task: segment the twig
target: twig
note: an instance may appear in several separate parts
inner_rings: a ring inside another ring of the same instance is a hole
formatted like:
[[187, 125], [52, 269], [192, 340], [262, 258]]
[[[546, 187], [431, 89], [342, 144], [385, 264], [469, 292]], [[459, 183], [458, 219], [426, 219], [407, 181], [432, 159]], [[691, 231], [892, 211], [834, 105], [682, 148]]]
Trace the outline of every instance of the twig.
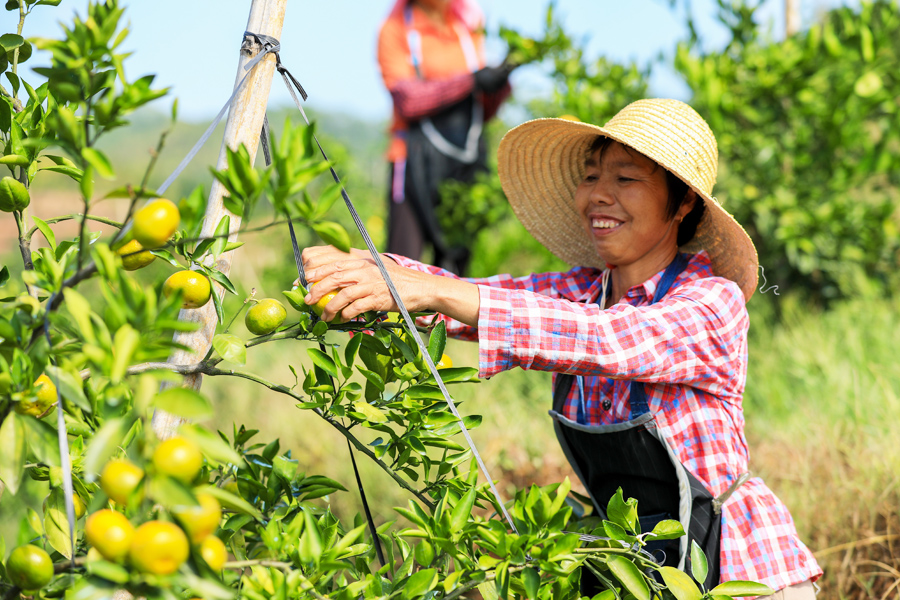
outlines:
[[[74, 213], [70, 214], [48, 219], [44, 222], [48, 224], [53, 224], [64, 221], [85, 218], [88, 220], [102, 223], [119, 228], [123, 227], [123, 224], [115, 220], [97, 215], [85, 215], [81, 213]], [[30, 242], [34, 234], [38, 231], [38, 227], [34, 226], [25, 234], [25, 238]]]
[[891, 534], [887, 535], [876, 536], [862, 540], [855, 541], [842, 544], [823, 549], [813, 553], [818, 558], [846, 550], [854, 549], [859, 547], [877, 544], [880, 543], [900, 539], [900, 534]]
[[278, 568], [280, 569], [293, 567], [293, 563], [268, 560], [264, 559], [257, 559], [253, 560], [249, 560], [226, 562], [223, 568], [232, 569], [241, 569], [253, 566], [260, 566]]

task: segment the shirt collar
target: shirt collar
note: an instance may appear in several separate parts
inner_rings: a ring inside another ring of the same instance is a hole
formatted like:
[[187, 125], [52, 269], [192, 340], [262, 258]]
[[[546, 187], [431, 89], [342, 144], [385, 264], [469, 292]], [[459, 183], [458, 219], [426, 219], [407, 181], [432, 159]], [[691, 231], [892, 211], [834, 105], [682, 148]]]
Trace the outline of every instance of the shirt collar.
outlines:
[[[623, 300], [630, 305], [635, 306], [653, 303], [657, 289], [666, 269], [663, 269], [644, 282], [632, 287], [625, 293]], [[712, 276], [711, 264], [708, 255], [704, 249], [696, 254], [688, 255], [688, 264], [684, 271], [677, 277], [671, 288], [674, 288], [686, 281]], [[599, 297], [599, 291], [596, 296]]]

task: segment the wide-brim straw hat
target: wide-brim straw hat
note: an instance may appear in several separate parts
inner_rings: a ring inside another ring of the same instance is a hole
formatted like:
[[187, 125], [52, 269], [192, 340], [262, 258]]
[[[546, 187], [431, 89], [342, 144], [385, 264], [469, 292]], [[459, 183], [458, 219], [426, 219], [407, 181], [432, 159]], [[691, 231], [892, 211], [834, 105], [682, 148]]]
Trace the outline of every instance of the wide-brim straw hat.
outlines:
[[498, 148], [498, 173], [504, 191], [516, 215], [532, 235], [559, 258], [572, 265], [603, 268], [605, 264], [585, 230], [582, 216], [577, 212], [574, 199], [576, 188], [583, 179], [590, 146], [598, 136], [606, 136], [643, 154], [687, 183], [705, 203], [706, 209], [693, 239], [680, 250], [693, 253], [704, 249], [710, 257], [713, 273], [738, 283], [747, 301], [756, 289], [758, 278], [758, 256], [750, 237], [712, 194], [717, 175], [718, 157], [717, 144], [712, 131], [700, 115], [685, 103], [669, 99], [647, 99], [634, 102], [625, 107], [602, 127], [566, 119], [536, 119], [515, 127], [504, 136]]

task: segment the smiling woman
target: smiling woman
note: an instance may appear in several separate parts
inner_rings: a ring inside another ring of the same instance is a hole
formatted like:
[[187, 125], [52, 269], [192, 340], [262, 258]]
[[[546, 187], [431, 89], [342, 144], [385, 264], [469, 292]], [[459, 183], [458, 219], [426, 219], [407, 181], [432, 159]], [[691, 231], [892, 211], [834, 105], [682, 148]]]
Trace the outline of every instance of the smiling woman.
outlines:
[[[673, 100], [641, 100], [626, 107], [603, 127], [559, 119], [535, 119], [508, 132], [497, 151], [500, 178], [515, 213], [530, 232], [560, 258], [578, 266], [567, 272], [538, 274], [516, 279], [503, 275], [482, 279], [460, 279], [443, 270], [391, 254], [388, 271], [409, 311], [435, 310], [446, 320], [448, 334], [478, 342], [480, 375], [485, 378], [515, 367], [555, 372], [552, 416], [560, 443], [600, 514], [618, 488], [637, 500], [641, 530], [649, 531], [663, 519], [678, 519], [689, 535], [683, 539], [648, 543], [666, 565], [684, 568], [689, 560], [689, 543], [696, 542], [709, 557], [708, 587], [720, 581], [756, 580], [799, 599], [814, 597], [810, 583], [822, 574], [814, 558], [798, 537], [788, 510], [760, 479], [750, 477], [741, 401], [746, 380], [748, 318], [745, 304], [757, 285], [757, 254], [747, 234], [712, 195], [717, 169], [717, 141], [705, 121], [686, 104]], [[349, 319], [367, 310], [398, 310], [371, 258], [359, 250], [347, 255], [328, 247], [304, 251], [307, 277], [318, 282], [306, 300], [309, 304], [340, 287], [323, 314], [326, 319], [341, 311]], [[582, 573], [582, 591], [592, 594], [598, 589], [589, 573]]]

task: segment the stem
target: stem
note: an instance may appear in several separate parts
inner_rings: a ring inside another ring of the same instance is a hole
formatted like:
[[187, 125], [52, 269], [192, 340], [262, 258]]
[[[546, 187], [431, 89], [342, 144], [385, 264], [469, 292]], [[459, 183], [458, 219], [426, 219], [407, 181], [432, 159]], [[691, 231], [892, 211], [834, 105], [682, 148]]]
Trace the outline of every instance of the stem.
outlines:
[[[21, 36], [23, 30], [26, 13], [24, 0], [18, 0], [20, 18], [19, 19], [17, 30], [17, 34]], [[17, 66], [19, 55], [19, 48], [17, 47], [14, 51], [13, 56], [11, 72], [17, 75]]]
[[14, 111], [18, 113], [25, 109], [24, 108], [20, 100], [14, 97], [5, 87], [0, 84], [0, 95], [4, 96], [10, 99], [13, 105]]
[[31, 257], [31, 233], [24, 233], [26, 226], [23, 214], [21, 211], [14, 211], [15, 220], [19, 234], [18, 237], [20, 253], [23, 261], [23, 265], [26, 270], [33, 270], [33, 263]]
[[[97, 215], [85, 215], [81, 213], [74, 213], [65, 215], [44, 220], [48, 224], [53, 224], [64, 221], [84, 218], [88, 220], [97, 222], [113, 226], [119, 228], [123, 228], [123, 223], [104, 217]], [[37, 226], [33, 226], [25, 235], [25, 238], [30, 242], [32, 237], [38, 230]]]
[[276, 568], [280, 569], [293, 567], [293, 563], [275, 561], [263, 559], [257, 559], [253, 560], [249, 560], [226, 562], [223, 568], [234, 569], [241, 569], [253, 566], [260, 566]]

